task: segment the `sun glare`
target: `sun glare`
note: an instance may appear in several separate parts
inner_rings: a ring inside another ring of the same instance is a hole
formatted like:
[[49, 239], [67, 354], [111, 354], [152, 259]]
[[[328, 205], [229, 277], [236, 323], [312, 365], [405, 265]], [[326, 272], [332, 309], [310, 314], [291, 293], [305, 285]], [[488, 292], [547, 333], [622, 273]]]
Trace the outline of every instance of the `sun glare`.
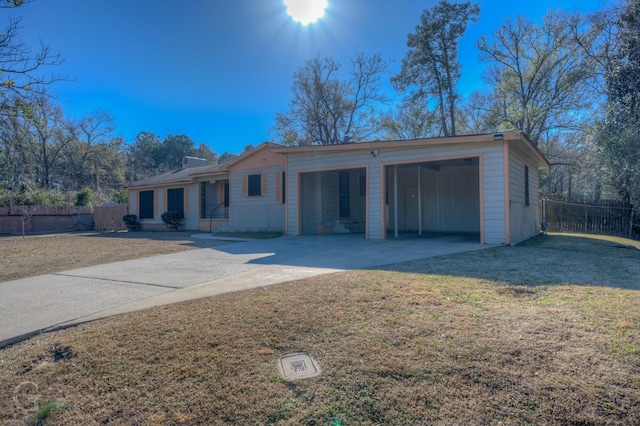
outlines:
[[294, 20], [299, 22], [304, 25], [315, 22], [320, 18], [324, 16], [324, 11], [328, 4], [327, 0], [284, 0], [284, 3], [287, 8], [287, 12]]

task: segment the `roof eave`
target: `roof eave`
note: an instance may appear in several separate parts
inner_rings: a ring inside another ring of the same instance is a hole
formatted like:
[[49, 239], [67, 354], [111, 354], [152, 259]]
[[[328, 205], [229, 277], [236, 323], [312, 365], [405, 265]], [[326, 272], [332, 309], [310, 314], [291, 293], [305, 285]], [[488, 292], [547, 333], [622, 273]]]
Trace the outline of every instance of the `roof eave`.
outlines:
[[520, 132], [508, 132], [510, 133], [471, 135], [467, 135], [444, 137], [426, 138], [403, 140], [379, 141], [371, 141], [348, 144], [328, 145], [318, 145], [299, 147], [290, 147], [274, 148], [274, 152], [286, 154], [291, 153], [320, 151], [319, 152], [359, 150], [366, 149], [377, 149], [389, 147], [435, 146], [442, 145], [485, 142], [495, 141], [498, 135], [505, 139], [512, 139], [520, 136]]

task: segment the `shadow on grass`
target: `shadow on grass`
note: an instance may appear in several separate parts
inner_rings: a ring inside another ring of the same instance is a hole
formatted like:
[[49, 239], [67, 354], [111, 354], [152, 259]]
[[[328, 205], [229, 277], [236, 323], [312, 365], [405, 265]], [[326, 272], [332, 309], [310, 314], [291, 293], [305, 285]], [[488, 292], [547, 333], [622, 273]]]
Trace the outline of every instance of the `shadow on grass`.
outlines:
[[434, 236], [420, 240], [415, 238], [391, 239], [380, 241], [367, 240], [358, 235], [346, 235], [287, 237], [239, 244], [205, 239], [192, 239], [193, 232], [181, 231], [141, 231], [86, 234], [87, 237], [100, 238], [147, 239], [155, 241], [176, 241], [183, 245], [195, 248], [212, 248], [230, 254], [255, 256], [248, 263], [270, 265], [297, 266], [322, 268], [382, 270], [478, 278], [518, 285], [534, 286], [543, 285], [568, 285], [601, 286], [640, 290], [640, 242], [623, 238], [591, 235], [565, 234], [552, 234], [533, 238], [518, 245], [488, 248], [479, 244], [470, 243], [469, 238], [464, 236]]
[[552, 234], [533, 238], [516, 246], [507, 246], [478, 251], [449, 255], [390, 265], [381, 269], [409, 272], [470, 277], [497, 281], [515, 285], [535, 286], [540, 285], [567, 285], [602, 286], [626, 289], [640, 290], [640, 242], [616, 237], [558, 234]]

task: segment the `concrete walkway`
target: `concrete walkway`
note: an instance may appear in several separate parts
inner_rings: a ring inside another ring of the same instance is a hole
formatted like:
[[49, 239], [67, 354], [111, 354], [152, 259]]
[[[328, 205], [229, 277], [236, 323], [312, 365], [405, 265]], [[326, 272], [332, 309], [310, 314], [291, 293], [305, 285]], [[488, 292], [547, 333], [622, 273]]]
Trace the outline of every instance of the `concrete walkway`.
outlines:
[[[360, 235], [329, 235], [324, 236], [289, 237], [241, 242], [230, 242], [224, 245], [141, 259], [101, 265], [35, 277], [0, 283], [0, 348], [41, 332], [52, 330], [114, 315], [167, 304], [296, 280], [318, 275], [347, 270], [378, 267], [399, 262], [491, 247], [456, 236], [433, 237], [427, 238], [409, 237], [379, 241], [366, 240]], [[213, 238], [207, 234], [193, 235], [193, 238]]]

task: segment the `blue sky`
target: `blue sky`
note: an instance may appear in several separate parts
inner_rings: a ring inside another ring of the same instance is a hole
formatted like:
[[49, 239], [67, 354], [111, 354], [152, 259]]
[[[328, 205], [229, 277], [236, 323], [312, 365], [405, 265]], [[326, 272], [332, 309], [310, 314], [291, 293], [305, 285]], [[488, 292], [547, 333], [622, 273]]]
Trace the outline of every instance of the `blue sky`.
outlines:
[[[0, 10], [5, 20], [8, 14], [22, 18], [20, 36], [26, 42], [36, 46], [39, 38], [66, 59], [56, 71], [70, 76], [73, 80], [58, 83], [51, 88], [69, 117], [79, 118], [98, 109], [106, 110], [116, 118], [117, 133], [130, 143], [140, 131], [148, 131], [163, 137], [169, 134], [186, 134], [197, 143], [206, 143], [219, 154], [226, 152], [239, 153], [247, 143], [256, 145], [268, 139], [276, 112], [286, 110], [291, 96], [292, 75], [305, 61], [318, 55], [331, 57], [346, 66], [360, 51], [369, 54], [380, 53], [389, 63], [392, 76], [397, 73], [406, 50], [406, 35], [414, 31], [423, 10], [436, 4], [438, 0], [330, 0], [324, 19], [305, 27], [289, 18], [282, 0], [37, 0], [13, 11]], [[460, 46], [460, 59], [464, 69], [459, 88], [465, 94], [481, 86], [482, 69], [475, 44], [480, 35], [493, 33], [507, 16], [525, 15], [537, 21], [550, 8], [588, 12], [603, 8], [603, 0], [481, 0], [476, 2], [481, 8], [480, 22], [470, 26]]]

